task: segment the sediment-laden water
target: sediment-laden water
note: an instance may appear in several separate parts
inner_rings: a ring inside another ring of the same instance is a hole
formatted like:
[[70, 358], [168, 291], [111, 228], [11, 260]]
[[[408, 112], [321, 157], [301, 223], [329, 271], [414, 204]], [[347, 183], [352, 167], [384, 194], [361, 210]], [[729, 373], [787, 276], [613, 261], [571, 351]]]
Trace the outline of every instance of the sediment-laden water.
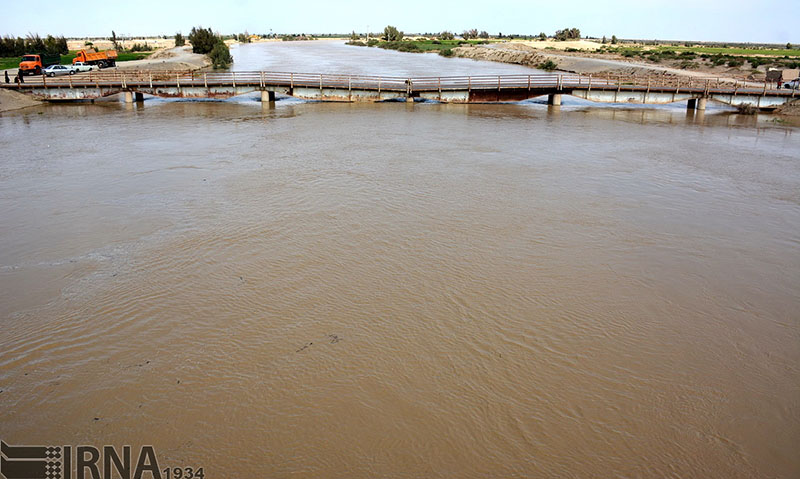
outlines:
[[[764, 117], [740, 116], [716, 109], [690, 116], [680, 107], [593, 107], [573, 99], [558, 110], [536, 102], [503, 105], [335, 104], [281, 100], [272, 105], [245, 98], [226, 102], [148, 100], [141, 106], [107, 103], [49, 106], [0, 114], [0, 438], [11, 444], [155, 445], [161, 466], [203, 466], [207, 477], [798, 477], [800, 465], [800, 140], [797, 130]], [[382, 74], [506, 73], [524, 68], [319, 43], [247, 45], [234, 50], [238, 68]]]

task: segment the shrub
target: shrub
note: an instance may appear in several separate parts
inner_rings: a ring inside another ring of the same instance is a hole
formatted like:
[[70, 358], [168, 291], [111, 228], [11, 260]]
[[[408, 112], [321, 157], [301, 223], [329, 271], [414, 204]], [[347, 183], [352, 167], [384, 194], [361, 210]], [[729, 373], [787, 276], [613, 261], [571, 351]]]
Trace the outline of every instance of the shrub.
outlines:
[[216, 43], [209, 54], [214, 69], [227, 68], [233, 63], [233, 60], [228, 47], [225, 43], [220, 40], [220, 41]]
[[177, 47], [186, 45], [185, 44], [185, 40], [182, 34], [180, 33], [176, 33], [174, 39], [175, 37], [175, 46]]
[[543, 62], [542, 62], [537, 65], [537, 68], [542, 70], [549, 71], [547, 72], [552, 71], [556, 69], [558, 65], [552, 60], [547, 60]]
[[557, 30], [554, 36], [555, 40], [559, 41], [563, 41], [575, 39], [580, 39], [581, 37], [580, 30], [577, 28], [567, 28], [569, 29]]
[[731, 58], [731, 59], [727, 61], [727, 66], [730, 67], [739, 67], [743, 65], [745, 61], [739, 58]]
[[133, 52], [139, 52], [152, 51], [153, 47], [149, 46], [146, 42], [144, 44], [134, 43], [128, 50], [128, 51]]
[[439, 39], [444, 40], [453, 40], [455, 35], [451, 32], [447, 31], [444, 31], [439, 34]]
[[439, 55], [443, 56], [444, 57], [451, 57], [455, 54], [454, 53], [451, 48], [449, 48], [445, 49], [439, 50]]
[[390, 42], [394, 42], [402, 40], [404, 35], [402, 31], [400, 31], [394, 26], [389, 25], [385, 27], [383, 34], [383, 39]]
[[748, 103], [744, 103], [737, 106], [737, 111], [738, 109], [739, 114], [748, 115], [754, 115], [758, 112], [758, 108], [752, 104]]

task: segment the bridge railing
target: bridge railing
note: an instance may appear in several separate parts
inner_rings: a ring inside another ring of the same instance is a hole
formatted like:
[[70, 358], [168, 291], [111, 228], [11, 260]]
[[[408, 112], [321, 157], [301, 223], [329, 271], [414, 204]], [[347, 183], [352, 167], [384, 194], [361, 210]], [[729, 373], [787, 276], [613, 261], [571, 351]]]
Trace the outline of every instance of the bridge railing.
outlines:
[[405, 77], [339, 74], [253, 71], [233, 72], [205, 72], [182, 70], [150, 70], [146, 71], [124, 70], [105, 70], [58, 77], [27, 77], [24, 84], [7, 86], [21, 88], [33, 88], [46, 86], [65, 87], [86, 86], [124, 88], [148, 86], [153, 87], [175, 87], [252, 86], [265, 87], [360, 89], [406, 92], [424, 92], [453, 90], [530, 89], [603, 89], [618, 88], [704, 92], [720, 91], [777, 92], [776, 84], [758, 81], [726, 79], [715, 77], [694, 77], [671, 75], [593, 75], [559, 74], [450, 76], [432, 77]]

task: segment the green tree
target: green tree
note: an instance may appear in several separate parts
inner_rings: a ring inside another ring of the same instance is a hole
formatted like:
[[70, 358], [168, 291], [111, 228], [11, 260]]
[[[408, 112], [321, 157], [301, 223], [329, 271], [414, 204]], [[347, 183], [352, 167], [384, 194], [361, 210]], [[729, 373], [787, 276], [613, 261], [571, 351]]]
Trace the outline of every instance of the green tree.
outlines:
[[211, 52], [216, 44], [222, 41], [218, 36], [214, 34], [210, 28], [197, 27], [193, 27], [188, 37], [189, 42], [192, 44], [192, 49], [194, 53], [207, 54]]
[[353, 30], [350, 36], [350, 40], [352, 41], [356, 41], [360, 39], [360, 36]]
[[793, 47], [791, 43], [787, 43], [786, 45], [786, 49], [787, 49], [791, 50]]
[[484, 39], [488, 39], [489, 37], [489, 36], [488, 32], [484, 31], [481, 31], [479, 35], [480, 38]]
[[395, 27], [390, 25], [385, 27], [382, 38], [387, 41], [401, 41], [404, 35], [402, 31], [400, 31]]
[[557, 41], [561, 41], [572, 40], [581, 38], [580, 30], [577, 28], [570, 28], [556, 31], [554, 37]]
[[602, 42], [600, 43], [605, 44], [607, 43], [607, 39], [606, 36], [603, 36], [602, 38]]
[[224, 42], [220, 41], [214, 45], [214, 46], [209, 54], [214, 69], [228, 68], [233, 62], [233, 60], [228, 47]]
[[175, 46], [177, 47], [184, 46], [185, 44], [185, 40], [183, 36], [180, 32], [179, 32], [175, 34]]
[[117, 41], [117, 38], [114, 30], [112, 30], [112, 35], [111, 39], [113, 47], [113, 49], [118, 51], [121, 50], [121, 49]]
[[611, 44], [616, 44], [618, 43], [618, 39], [617, 39], [616, 35], [612, 35], [611, 42]]
[[42, 53], [46, 52], [46, 47], [44, 41], [40, 38], [38, 34], [28, 34], [27, 38], [25, 41], [25, 48], [27, 51], [27, 53]]
[[442, 40], [453, 40], [455, 35], [451, 32], [447, 31], [443, 31], [437, 36]]
[[52, 35], [48, 35], [44, 41], [45, 48], [45, 52], [52, 55], [61, 54], [67, 54], [68, 50], [66, 40], [63, 36], [61, 37], [53, 37]]
[[539, 40], [542, 41], [546, 41], [548, 37], [547, 36], [544, 32], [541, 32], [539, 35]]

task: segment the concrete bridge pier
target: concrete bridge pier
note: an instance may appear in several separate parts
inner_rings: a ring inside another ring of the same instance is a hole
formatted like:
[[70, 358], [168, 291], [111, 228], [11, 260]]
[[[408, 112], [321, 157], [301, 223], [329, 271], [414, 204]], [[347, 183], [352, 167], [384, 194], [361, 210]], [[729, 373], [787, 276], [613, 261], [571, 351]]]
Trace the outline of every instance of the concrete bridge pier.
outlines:
[[707, 98], [703, 98], [691, 99], [687, 101], [687, 109], [692, 110], [705, 110], [707, 103]]
[[276, 92], [272, 91], [263, 90], [262, 92], [261, 90], [261, 102], [274, 102], [275, 100], [275, 93]]
[[552, 94], [548, 95], [548, 104], [554, 106], [560, 106], [562, 103], [562, 95], [560, 94]]
[[144, 101], [143, 93], [130, 91], [124, 91], [124, 103], [131, 103], [135, 102], [139, 103]]

